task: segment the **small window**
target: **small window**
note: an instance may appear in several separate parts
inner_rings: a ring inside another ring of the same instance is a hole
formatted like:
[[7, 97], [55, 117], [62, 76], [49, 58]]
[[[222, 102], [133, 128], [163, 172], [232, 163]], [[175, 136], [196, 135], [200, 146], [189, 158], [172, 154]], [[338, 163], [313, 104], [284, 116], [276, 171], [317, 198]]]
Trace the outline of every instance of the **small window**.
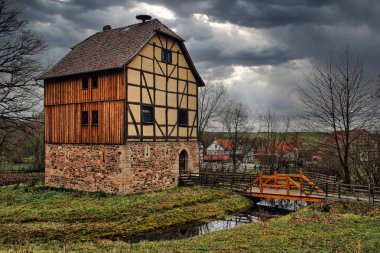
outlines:
[[91, 86], [93, 89], [98, 88], [98, 76], [94, 75], [92, 76], [91, 77]]
[[162, 62], [171, 63], [172, 63], [172, 53], [171, 51], [166, 49], [162, 49]]
[[146, 124], [153, 124], [154, 120], [153, 107], [149, 106], [143, 106], [142, 109], [142, 115], [143, 123]]
[[86, 77], [82, 78], [82, 89], [88, 89], [88, 79], [89, 78]]
[[87, 126], [88, 124], [88, 111], [82, 111], [82, 125]]
[[92, 111], [92, 124], [93, 126], [97, 126], [98, 124], [98, 111]]
[[188, 126], [188, 111], [186, 110], [178, 110], [178, 122], [179, 126]]

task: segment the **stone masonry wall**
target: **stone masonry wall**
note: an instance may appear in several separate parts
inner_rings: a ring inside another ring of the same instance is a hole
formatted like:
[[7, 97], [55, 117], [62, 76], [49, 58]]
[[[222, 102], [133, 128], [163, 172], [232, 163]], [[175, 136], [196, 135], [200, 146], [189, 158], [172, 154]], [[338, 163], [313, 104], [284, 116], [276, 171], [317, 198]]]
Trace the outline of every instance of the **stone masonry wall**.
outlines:
[[197, 142], [132, 142], [125, 145], [101, 145], [67, 144], [46, 144], [45, 179], [46, 186], [58, 188], [65, 188], [88, 191], [98, 191], [124, 194], [142, 192], [170, 188], [178, 185], [179, 167], [179, 155], [182, 150], [186, 150], [188, 154], [187, 172], [195, 173], [199, 171], [199, 150]]

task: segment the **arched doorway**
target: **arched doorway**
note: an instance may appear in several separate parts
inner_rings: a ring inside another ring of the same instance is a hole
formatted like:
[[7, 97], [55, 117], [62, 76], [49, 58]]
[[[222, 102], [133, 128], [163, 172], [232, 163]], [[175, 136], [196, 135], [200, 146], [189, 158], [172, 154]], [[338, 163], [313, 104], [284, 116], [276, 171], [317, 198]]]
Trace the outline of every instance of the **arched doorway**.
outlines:
[[181, 152], [179, 156], [179, 174], [183, 174], [187, 173], [188, 154], [187, 154], [186, 150], [185, 150], [181, 151]]

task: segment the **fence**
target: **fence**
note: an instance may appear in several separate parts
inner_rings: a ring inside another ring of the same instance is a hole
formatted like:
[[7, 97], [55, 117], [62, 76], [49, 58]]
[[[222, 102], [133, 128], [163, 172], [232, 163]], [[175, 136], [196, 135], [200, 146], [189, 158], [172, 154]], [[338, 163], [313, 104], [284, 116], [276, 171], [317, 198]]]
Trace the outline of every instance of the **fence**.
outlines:
[[380, 187], [369, 185], [367, 186], [361, 185], [344, 184], [340, 182], [331, 183], [333, 182], [325, 182], [323, 187], [325, 198], [337, 200], [358, 201], [367, 201], [374, 204], [376, 203], [380, 203]]
[[44, 169], [37, 169], [33, 168], [33, 164], [31, 163], [24, 162], [20, 163], [1, 162], [0, 163], [0, 173], [4, 174], [5, 173], [27, 173], [44, 172]]
[[233, 189], [242, 189], [256, 178], [257, 174], [244, 173], [218, 172], [219, 173], [211, 172], [200, 172], [199, 174], [197, 173], [184, 174], [180, 175], [180, 185], [186, 186], [195, 185], [207, 186], [216, 187], [223, 187]]
[[44, 169], [34, 169], [31, 162], [16, 163], [4, 162], [0, 162], [0, 186], [4, 186], [32, 181], [38, 181], [43, 180], [44, 176]]
[[2, 173], [4, 174], [0, 174], [0, 187], [3, 186], [11, 185], [28, 182], [33, 181], [35, 182], [40, 181], [44, 179], [44, 173]]
[[[318, 173], [308, 172], [304, 174], [308, 179], [316, 185], [306, 184], [302, 184], [302, 191], [306, 192], [309, 194], [316, 194], [323, 198], [338, 200], [357, 201], [367, 201], [371, 203], [380, 203], [380, 187], [357, 185], [344, 184], [340, 182], [339, 178]], [[257, 173], [244, 173], [222, 172], [210, 172], [201, 171], [200, 173], [180, 174], [180, 185], [186, 186], [195, 185], [218, 187], [222, 187], [236, 190], [241, 192], [257, 178], [259, 174]], [[317, 189], [322, 189], [323, 191], [317, 191]]]
[[[288, 167], [282, 166], [279, 167], [275, 164], [248, 164], [240, 163], [234, 173], [254, 173], [259, 174], [257, 173], [262, 172], [267, 175], [272, 174], [276, 171], [280, 173], [299, 173], [301, 168], [293, 165]], [[201, 164], [201, 171], [214, 172], [233, 172], [233, 164], [229, 161], [219, 161], [217, 162], [209, 162]]]

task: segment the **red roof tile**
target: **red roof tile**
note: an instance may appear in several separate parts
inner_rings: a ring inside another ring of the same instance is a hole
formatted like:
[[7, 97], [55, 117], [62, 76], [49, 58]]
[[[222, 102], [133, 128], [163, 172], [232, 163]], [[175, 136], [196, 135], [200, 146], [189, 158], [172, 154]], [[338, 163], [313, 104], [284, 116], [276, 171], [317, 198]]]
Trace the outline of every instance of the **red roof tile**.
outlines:
[[232, 146], [229, 140], [227, 139], [218, 139], [216, 140], [219, 145], [225, 150], [232, 150]]
[[267, 150], [266, 150], [267, 148], [272, 152], [285, 154], [293, 152], [295, 148], [293, 144], [291, 142], [287, 141], [279, 141], [281, 142], [273, 143], [275, 142], [270, 142], [269, 147], [263, 144], [258, 147], [257, 152], [259, 154], [266, 154]]

